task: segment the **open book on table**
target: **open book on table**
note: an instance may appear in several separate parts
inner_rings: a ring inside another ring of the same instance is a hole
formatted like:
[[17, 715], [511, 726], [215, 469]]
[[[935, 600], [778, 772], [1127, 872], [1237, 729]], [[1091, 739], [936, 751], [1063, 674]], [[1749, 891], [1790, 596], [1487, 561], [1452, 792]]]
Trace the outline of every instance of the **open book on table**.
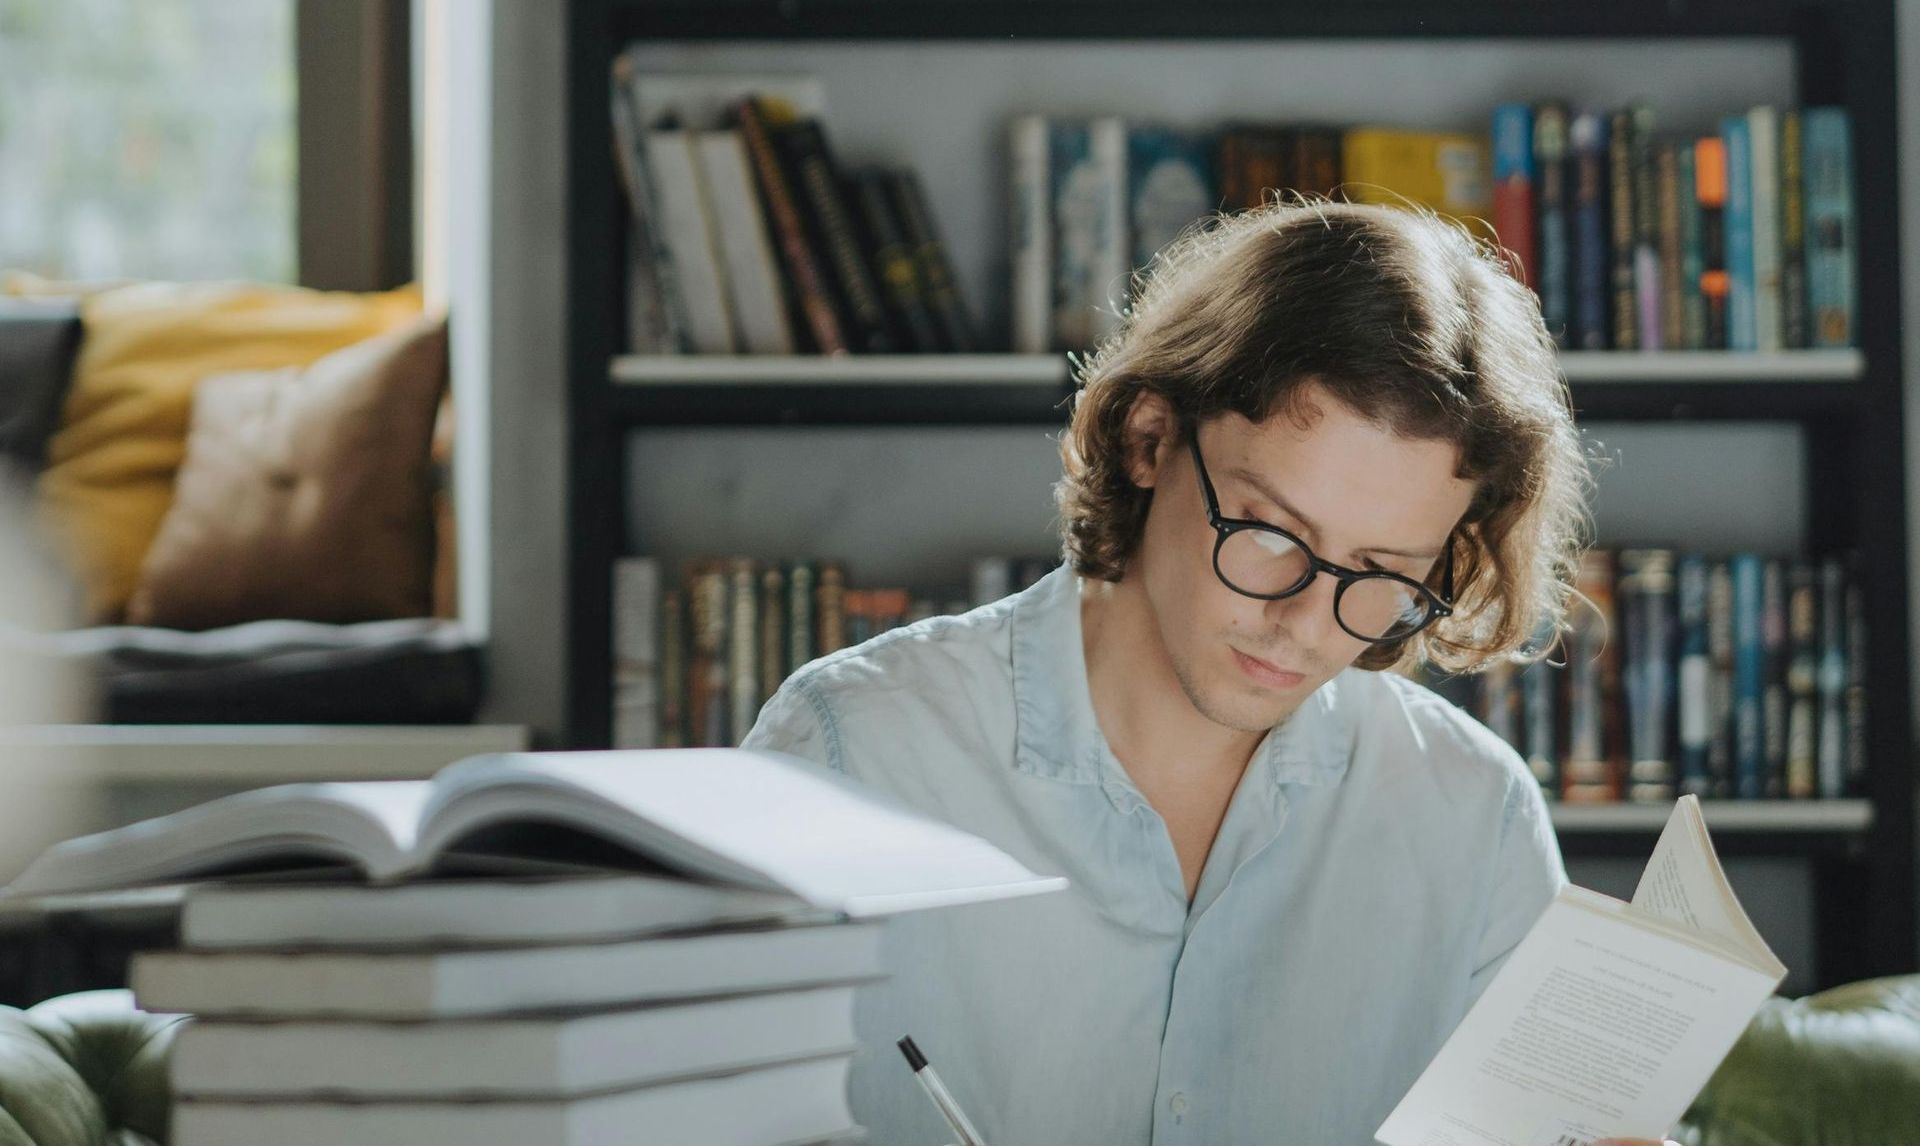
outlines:
[[1605, 1137], [1661, 1138], [1678, 1120], [1787, 972], [1745, 915], [1712, 849], [1697, 797], [1679, 799], [1629, 904], [1572, 885], [1563, 889], [1520, 943], [1428, 1067], [1376, 1133], [1385, 1146], [1583, 1146]]
[[679, 881], [790, 898], [796, 904], [856, 917], [1038, 893], [1064, 888], [1065, 880], [1038, 876], [985, 840], [914, 813], [844, 777], [792, 756], [735, 749], [485, 754], [447, 766], [430, 780], [279, 785], [226, 797], [181, 812], [58, 844], [36, 859], [4, 893], [12, 898], [56, 895], [278, 871], [294, 877], [316, 865], [349, 865], [374, 884], [398, 883], [431, 874], [663, 871]]

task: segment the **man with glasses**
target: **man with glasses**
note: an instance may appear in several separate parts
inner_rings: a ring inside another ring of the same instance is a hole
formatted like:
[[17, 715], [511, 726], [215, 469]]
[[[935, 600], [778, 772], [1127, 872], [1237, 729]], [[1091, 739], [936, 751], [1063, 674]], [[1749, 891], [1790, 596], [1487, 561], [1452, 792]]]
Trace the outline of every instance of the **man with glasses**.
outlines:
[[1566, 878], [1538, 786], [1516, 753], [1472, 719], [1391, 669], [1422, 662], [1461, 672], [1531, 652], [1529, 638], [1563, 621], [1588, 477], [1553, 350], [1534, 298], [1461, 230], [1430, 215], [1366, 205], [1293, 203], [1224, 218], [1169, 248], [1144, 277], [1122, 329], [1083, 365], [1057, 489], [1067, 563], [1027, 591], [957, 618], [933, 619], [819, 660], [796, 674], [769, 703], [745, 744], [797, 753], [883, 789], [1073, 883], [1066, 895], [896, 919], [886, 935], [890, 981], [862, 994], [851, 1100], [876, 1144], [941, 1143], [942, 1126], [887, 1046], [911, 1032], [990, 1141], [1007, 1146], [1285, 1143], [1364, 1146]]

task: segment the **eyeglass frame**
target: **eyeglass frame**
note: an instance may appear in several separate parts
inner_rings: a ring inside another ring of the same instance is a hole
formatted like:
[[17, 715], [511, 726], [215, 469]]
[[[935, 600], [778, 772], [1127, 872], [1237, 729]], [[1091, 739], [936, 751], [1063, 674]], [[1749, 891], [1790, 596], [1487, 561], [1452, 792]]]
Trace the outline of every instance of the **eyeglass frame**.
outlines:
[[[1282, 600], [1305, 591], [1323, 571], [1338, 581], [1332, 607], [1335, 622], [1353, 638], [1372, 644], [1388, 644], [1410, 639], [1439, 620], [1453, 616], [1454, 545], [1451, 532], [1446, 543], [1442, 593], [1438, 594], [1422, 582], [1388, 570], [1352, 570], [1322, 559], [1296, 534], [1279, 526], [1256, 520], [1223, 517], [1219, 507], [1219, 500], [1202, 456], [1196, 431], [1188, 434], [1190, 449], [1200, 481], [1208, 522], [1217, 534], [1212, 556], [1213, 569], [1220, 582], [1235, 593], [1257, 600]], [[1220, 568], [1220, 555], [1225, 543], [1233, 534], [1251, 530], [1277, 534], [1299, 549], [1307, 560], [1307, 571], [1295, 586], [1275, 594], [1252, 593], [1233, 584]], [[1408, 633], [1389, 637], [1366, 637], [1346, 625], [1339, 612], [1340, 601], [1353, 581], [1386, 578], [1415, 588], [1428, 603], [1427, 617]]]

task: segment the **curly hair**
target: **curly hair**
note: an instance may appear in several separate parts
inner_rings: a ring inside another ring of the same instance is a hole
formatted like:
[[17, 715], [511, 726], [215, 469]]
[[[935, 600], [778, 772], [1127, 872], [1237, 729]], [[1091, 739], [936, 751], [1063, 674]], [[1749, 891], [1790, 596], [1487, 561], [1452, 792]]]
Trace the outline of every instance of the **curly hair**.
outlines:
[[[1197, 222], [1136, 276], [1134, 300], [1117, 331], [1079, 364], [1077, 391], [1061, 446], [1065, 474], [1055, 490], [1067, 559], [1081, 575], [1117, 582], [1140, 542], [1152, 493], [1128, 476], [1128, 415], [1142, 393], [1159, 394], [1172, 406], [1181, 441], [1214, 416], [1235, 412], [1257, 423], [1293, 411], [1306, 383], [1407, 439], [1445, 441], [1459, 447], [1458, 475], [1477, 489], [1453, 537], [1455, 614], [1402, 641], [1372, 645], [1354, 663], [1373, 670], [1423, 664], [1448, 672], [1474, 672], [1496, 662], [1538, 659], [1566, 627], [1572, 581], [1591, 530], [1586, 501], [1592, 482], [1550, 336], [1533, 294], [1508, 271], [1505, 253], [1427, 209], [1296, 198]], [[1443, 561], [1428, 576], [1436, 592]]]

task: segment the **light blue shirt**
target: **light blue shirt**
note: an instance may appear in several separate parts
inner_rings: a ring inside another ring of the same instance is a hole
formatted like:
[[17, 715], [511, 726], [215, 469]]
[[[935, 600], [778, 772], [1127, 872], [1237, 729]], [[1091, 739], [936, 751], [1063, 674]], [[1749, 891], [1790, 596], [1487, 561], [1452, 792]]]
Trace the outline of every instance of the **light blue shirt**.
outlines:
[[850, 1101], [876, 1146], [937, 1146], [952, 1139], [892, 1045], [911, 1033], [992, 1146], [1174, 1146], [1178, 1144], [1364, 1146], [1566, 878], [1539, 787], [1513, 749], [1452, 705], [1397, 675], [1347, 669], [1261, 741], [1229, 805], [1190, 907], [1170, 835], [1104, 740], [1091, 705], [1080, 632], [1079, 579], [1064, 565], [1027, 591], [962, 616], [928, 620], [819, 660], [795, 675], [767, 705], [745, 745], [794, 752], [881, 788], [924, 812], [991, 840], [1039, 873], [1068, 876], [1072, 890], [1031, 899], [913, 914], [892, 920], [883, 942], [891, 981], [861, 992]]

